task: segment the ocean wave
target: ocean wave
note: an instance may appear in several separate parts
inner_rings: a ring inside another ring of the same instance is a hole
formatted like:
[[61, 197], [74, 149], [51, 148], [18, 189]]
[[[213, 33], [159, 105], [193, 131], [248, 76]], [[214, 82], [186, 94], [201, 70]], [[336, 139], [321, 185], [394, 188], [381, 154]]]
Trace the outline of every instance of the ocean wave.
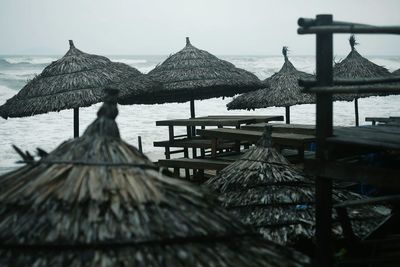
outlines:
[[57, 60], [59, 58], [51, 57], [45, 57], [41, 56], [33, 57], [28, 56], [28, 57], [23, 56], [21, 57], [17, 56], [19, 57], [6, 57], [2, 59], [10, 64], [25, 64], [40, 65], [49, 64], [52, 62]]
[[145, 59], [133, 59], [117, 58], [110, 58], [112, 61], [124, 63], [130, 65], [143, 64], [147, 63], [147, 60]]
[[9, 87], [8, 86], [0, 85], [0, 105], [3, 105], [6, 101], [6, 100], [10, 98], [16, 94], [16, 91]]

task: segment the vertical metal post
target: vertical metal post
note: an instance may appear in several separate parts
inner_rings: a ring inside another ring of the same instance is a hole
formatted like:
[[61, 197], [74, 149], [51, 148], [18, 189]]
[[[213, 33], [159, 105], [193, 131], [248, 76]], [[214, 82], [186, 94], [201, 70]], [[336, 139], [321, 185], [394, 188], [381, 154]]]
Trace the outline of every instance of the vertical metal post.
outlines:
[[285, 112], [286, 124], [290, 124], [290, 106], [286, 106], [285, 108]]
[[359, 124], [359, 114], [358, 110], [359, 112], [358, 107], [358, 98], [355, 98], [354, 100], [355, 116], [355, 124], [358, 128]]
[[79, 108], [74, 108], [73, 122], [74, 126], [74, 138], [78, 138], [79, 136]]
[[142, 145], [142, 141], [141, 136], [138, 136], [138, 148], [139, 152], [143, 153]]
[[[317, 265], [321, 267], [328, 267], [332, 266], [332, 254], [331, 231], [332, 217], [331, 219], [332, 209], [332, 182], [330, 179], [318, 176], [315, 183], [316, 189], [316, 249]], [[331, 94], [318, 93], [316, 97], [316, 140], [317, 144], [316, 153], [316, 158], [323, 162], [326, 158], [327, 149], [326, 144], [326, 137], [332, 136], [332, 127], [333, 115], [332, 98]], [[333, 37], [332, 33], [317, 33], [316, 38], [316, 70], [317, 84], [320, 86], [332, 86], [333, 82], [333, 77], [332, 72], [333, 66]], [[317, 25], [327, 25], [332, 24], [333, 19], [332, 15], [316, 15], [316, 21]]]

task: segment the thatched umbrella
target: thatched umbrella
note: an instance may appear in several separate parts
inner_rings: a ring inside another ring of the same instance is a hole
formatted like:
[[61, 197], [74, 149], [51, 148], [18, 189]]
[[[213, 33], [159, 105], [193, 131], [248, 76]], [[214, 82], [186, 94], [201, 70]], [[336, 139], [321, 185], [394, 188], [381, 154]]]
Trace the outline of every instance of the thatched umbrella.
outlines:
[[88, 127], [83, 136], [63, 143], [46, 157], [29, 168], [21, 169], [0, 177], [0, 266], [103, 266], [177, 266], [303, 266], [308, 264], [309, 260], [306, 256], [271, 242], [265, 242], [222, 209], [217, 206], [211, 195], [198, 187], [178, 179], [166, 177], [146, 157], [133, 147], [121, 140], [115, 120], [118, 112], [115, 102], [109, 101], [100, 108], [97, 119]]
[[285, 107], [286, 113], [286, 123], [290, 123], [290, 106], [300, 104], [306, 104], [315, 103], [315, 97], [314, 95], [301, 92], [301, 88], [298, 84], [298, 79], [302, 78], [306, 79], [312, 77], [312, 75], [301, 71], [298, 71], [289, 60], [287, 54], [288, 50], [285, 45], [282, 50], [285, 62], [279, 71], [264, 81], [266, 87], [262, 89], [244, 94], [237, 97], [227, 104], [228, 110], [237, 109], [249, 109], [263, 108], [275, 106], [280, 107]]
[[120, 97], [122, 98], [128, 94], [132, 97], [143, 91], [156, 85], [134, 68], [122, 63], [116, 63], [111, 61], [106, 57], [84, 53], [75, 47], [72, 40], [69, 40], [70, 50], [60, 59], [53, 62], [42, 71], [43, 72], [26, 84], [19, 92], [0, 107], [0, 116], [6, 119], [9, 117], [22, 117], [67, 109], [74, 109], [74, 136], [77, 137], [79, 133], [79, 107], [85, 107], [103, 101], [104, 95], [103, 88], [111, 83], [120, 82], [127, 79], [131, 80], [131, 87], [121, 92]]
[[[373, 78], [386, 77], [391, 76], [391, 73], [385, 68], [374, 63], [363, 57], [359, 54], [355, 48], [355, 45], [357, 45], [354, 35], [350, 35], [349, 42], [351, 47], [351, 51], [344, 60], [335, 64], [333, 70], [334, 74], [334, 78]], [[343, 99], [348, 101], [354, 99], [355, 111], [355, 122], [356, 126], [359, 126], [358, 99], [358, 98], [363, 97], [368, 97], [373, 95], [371, 94], [358, 94], [354, 95], [347, 95], [342, 97]]]
[[[218, 58], [206, 51], [198, 49], [191, 44], [188, 37], [186, 37], [186, 46], [180, 51], [168, 57], [164, 62], [148, 73], [150, 79], [163, 83], [163, 89], [157, 92], [152, 99], [149, 99], [149, 103], [158, 103], [183, 102], [190, 101], [191, 109], [191, 117], [195, 117], [194, 104], [194, 100], [199, 99], [206, 99], [224, 96], [232, 96], [236, 94], [254, 90], [262, 87], [260, 80], [253, 74], [242, 69], [237, 68], [232, 64], [224, 60]], [[135, 99], [124, 101], [129, 104], [135, 103]]]
[[[237, 161], [225, 168], [216, 176], [205, 182], [220, 195], [221, 203], [235, 215], [245, 223], [253, 226], [268, 239], [284, 245], [288, 245], [303, 249], [312, 245], [311, 241], [314, 237], [315, 225], [314, 207], [315, 197], [314, 182], [303, 175], [302, 172], [289, 163], [271, 144], [271, 128], [269, 128], [257, 145], [251, 148]], [[377, 224], [379, 219], [383, 219], [382, 215], [367, 207], [351, 210], [349, 214], [358, 235], [364, 235]], [[335, 202], [352, 199], [359, 199], [359, 195], [343, 190], [333, 190], [333, 198]], [[337, 234], [341, 234], [341, 229], [337, 223], [332, 230]]]

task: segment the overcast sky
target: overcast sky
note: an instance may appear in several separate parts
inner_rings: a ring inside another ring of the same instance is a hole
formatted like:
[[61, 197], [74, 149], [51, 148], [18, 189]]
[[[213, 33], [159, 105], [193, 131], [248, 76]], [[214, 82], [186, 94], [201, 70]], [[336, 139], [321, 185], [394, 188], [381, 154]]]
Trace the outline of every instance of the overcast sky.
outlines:
[[[293, 55], [315, 55], [315, 37], [297, 35], [297, 18], [302, 17], [313, 17], [321, 13], [332, 13], [335, 20], [350, 21], [378, 25], [400, 25], [400, 0], [247, 0], [65, 0], [0, 0], [0, 54], [64, 54], [68, 48], [68, 39], [73, 39], [77, 47], [86, 52], [109, 55], [144, 55], [159, 54], [164, 55], [176, 52], [185, 46], [185, 36], [191, 36], [192, 45], [218, 55], [275, 55], [280, 53], [282, 45], [288, 45]], [[400, 55], [400, 36], [379, 35], [367, 36], [358, 35], [358, 50], [364, 55]], [[343, 55], [349, 53], [348, 35], [335, 36], [335, 55]]]

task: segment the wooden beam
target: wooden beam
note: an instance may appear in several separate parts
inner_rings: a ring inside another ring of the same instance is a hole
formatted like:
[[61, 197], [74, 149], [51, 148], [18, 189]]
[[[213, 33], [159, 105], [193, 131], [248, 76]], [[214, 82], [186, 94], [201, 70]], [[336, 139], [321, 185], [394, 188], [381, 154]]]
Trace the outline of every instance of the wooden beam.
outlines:
[[371, 166], [367, 166], [356, 163], [347, 163], [335, 161], [333, 162], [323, 162], [316, 160], [304, 160], [304, 170], [308, 175], [321, 176], [332, 179], [364, 183], [370, 184], [378, 187], [391, 189], [400, 187], [399, 170]]

